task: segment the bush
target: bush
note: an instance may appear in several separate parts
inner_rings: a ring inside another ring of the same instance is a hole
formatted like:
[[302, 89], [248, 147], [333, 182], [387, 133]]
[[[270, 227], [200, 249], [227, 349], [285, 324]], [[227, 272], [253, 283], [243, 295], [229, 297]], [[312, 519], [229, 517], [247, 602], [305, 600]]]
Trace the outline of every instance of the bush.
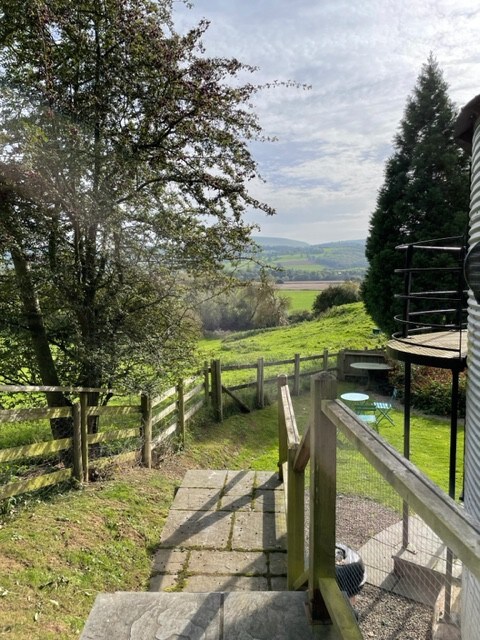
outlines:
[[[449, 416], [451, 412], [451, 392], [452, 376], [449, 370], [419, 366], [414, 366], [412, 370], [411, 403], [413, 407], [428, 414], [434, 415]], [[460, 416], [465, 416], [466, 389], [466, 374], [461, 372], [459, 382], [459, 396], [458, 403]], [[389, 377], [391, 381], [403, 394], [404, 382], [403, 371], [398, 370]]]
[[360, 301], [360, 290], [358, 282], [349, 281], [338, 285], [331, 285], [317, 296], [313, 304], [312, 310], [314, 315], [318, 315], [335, 306], [339, 306]]

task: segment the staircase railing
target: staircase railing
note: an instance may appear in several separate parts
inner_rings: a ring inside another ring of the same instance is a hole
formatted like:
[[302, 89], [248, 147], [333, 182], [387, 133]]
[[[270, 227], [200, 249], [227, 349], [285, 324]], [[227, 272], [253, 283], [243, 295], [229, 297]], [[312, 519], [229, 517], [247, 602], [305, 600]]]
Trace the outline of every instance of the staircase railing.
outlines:
[[461, 351], [461, 330], [466, 329], [467, 293], [464, 271], [464, 262], [467, 248], [464, 236], [456, 236], [400, 245], [395, 248], [405, 253], [404, 268], [396, 269], [395, 273], [403, 275], [403, 293], [394, 296], [403, 301], [401, 314], [396, 315], [395, 320], [401, 329], [393, 334], [394, 338], [401, 341], [423, 333], [443, 331], [459, 331], [459, 349], [446, 346], [435, 348], [450, 351]]
[[[330, 373], [320, 373], [312, 378], [310, 424], [304, 436], [300, 439], [285, 375], [278, 379], [279, 441], [279, 468], [286, 489], [287, 501], [287, 545], [288, 559], [287, 576], [289, 589], [300, 589], [308, 583], [311, 620], [333, 624], [341, 640], [355, 640], [363, 637], [351, 607], [337, 585], [335, 575], [336, 448], [337, 429], [342, 433], [395, 491], [443, 541], [463, 563], [470, 573], [480, 580], [480, 525], [472, 520], [458, 505], [397, 451], [386, 442], [343, 403], [337, 399], [336, 380]], [[310, 534], [307, 570], [304, 561], [305, 543], [304, 514], [304, 472], [310, 459]]]

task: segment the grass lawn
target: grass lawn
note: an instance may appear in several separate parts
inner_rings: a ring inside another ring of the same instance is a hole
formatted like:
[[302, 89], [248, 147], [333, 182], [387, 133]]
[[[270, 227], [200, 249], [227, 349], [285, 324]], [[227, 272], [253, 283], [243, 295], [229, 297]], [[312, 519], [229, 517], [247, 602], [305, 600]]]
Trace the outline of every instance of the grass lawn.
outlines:
[[279, 291], [280, 296], [287, 298], [290, 302], [289, 313], [293, 313], [303, 311], [311, 311], [314, 301], [321, 291], [309, 290], [295, 290], [283, 289]]
[[[221, 424], [196, 424], [188, 430], [185, 451], [166, 453], [157, 469], [127, 468], [113, 469], [109, 478], [77, 490], [58, 489], [42, 497], [13, 500], [3, 503], [0, 518], [0, 634], [19, 640], [77, 639], [98, 591], [147, 590], [152, 559], [175, 489], [188, 468], [219, 468], [276, 470], [278, 457], [276, 404], [263, 410], [244, 415], [232, 415]], [[448, 422], [415, 415], [412, 419], [412, 460], [445, 489], [448, 475]], [[339, 448], [339, 491], [362, 494], [391, 505], [391, 497], [385, 493], [385, 482], [348, 446]], [[394, 427], [383, 423], [379, 431], [395, 446], [402, 448], [402, 417], [400, 411], [394, 411]], [[304, 430], [308, 418], [310, 402], [309, 393], [293, 399], [300, 432]], [[463, 448], [459, 442], [459, 458]]]

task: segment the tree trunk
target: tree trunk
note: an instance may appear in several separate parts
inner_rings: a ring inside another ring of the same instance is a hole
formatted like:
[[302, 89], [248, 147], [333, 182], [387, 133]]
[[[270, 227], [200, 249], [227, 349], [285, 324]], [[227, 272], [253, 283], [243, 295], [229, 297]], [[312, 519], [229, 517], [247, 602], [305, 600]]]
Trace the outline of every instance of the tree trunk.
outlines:
[[[31, 339], [42, 383], [46, 386], [61, 386], [51, 352], [40, 306], [29, 270], [26, 256], [18, 246], [13, 246], [11, 250], [12, 258], [26, 322]], [[50, 420], [52, 433], [54, 438], [70, 437], [73, 432], [73, 420], [69, 418], [58, 418]], [[71, 403], [61, 391], [48, 391], [46, 395], [48, 407], [59, 407], [71, 405]]]

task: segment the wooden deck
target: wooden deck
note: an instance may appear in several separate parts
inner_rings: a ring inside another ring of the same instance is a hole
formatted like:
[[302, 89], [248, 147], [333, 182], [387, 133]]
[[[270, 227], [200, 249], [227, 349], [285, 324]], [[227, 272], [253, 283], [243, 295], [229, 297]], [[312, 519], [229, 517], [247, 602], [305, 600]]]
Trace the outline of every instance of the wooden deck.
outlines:
[[467, 331], [443, 331], [426, 333], [399, 339], [392, 339], [387, 344], [387, 355], [394, 359], [415, 364], [450, 369], [463, 370], [466, 365], [468, 337]]

